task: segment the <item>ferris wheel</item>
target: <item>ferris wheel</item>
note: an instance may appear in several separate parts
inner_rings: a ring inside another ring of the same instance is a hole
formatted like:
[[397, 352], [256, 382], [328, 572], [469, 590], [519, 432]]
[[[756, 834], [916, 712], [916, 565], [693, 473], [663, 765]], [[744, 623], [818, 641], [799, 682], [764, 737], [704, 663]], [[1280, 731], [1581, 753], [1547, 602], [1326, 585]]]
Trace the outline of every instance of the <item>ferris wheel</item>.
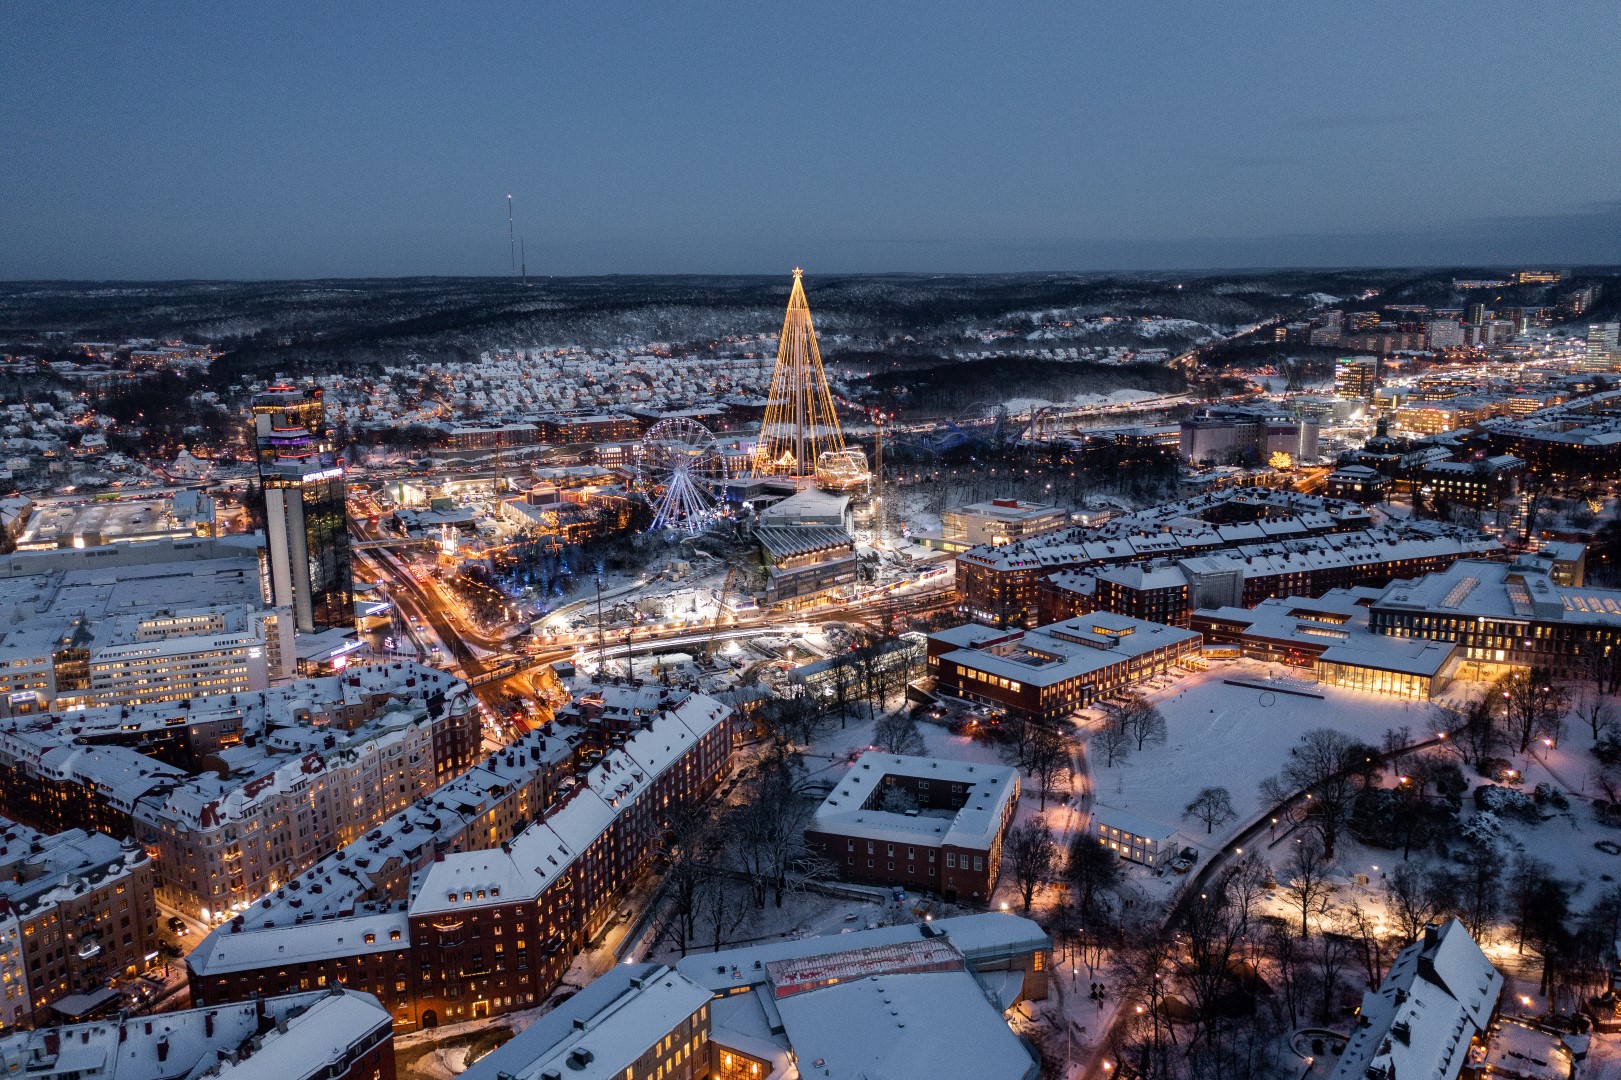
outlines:
[[663, 420], [652, 427], [641, 441], [637, 458], [638, 482], [654, 506], [652, 529], [672, 528], [696, 535], [717, 515], [719, 490], [724, 477], [724, 465], [712, 433], [701, 424], [688, 418], [677, 417]]

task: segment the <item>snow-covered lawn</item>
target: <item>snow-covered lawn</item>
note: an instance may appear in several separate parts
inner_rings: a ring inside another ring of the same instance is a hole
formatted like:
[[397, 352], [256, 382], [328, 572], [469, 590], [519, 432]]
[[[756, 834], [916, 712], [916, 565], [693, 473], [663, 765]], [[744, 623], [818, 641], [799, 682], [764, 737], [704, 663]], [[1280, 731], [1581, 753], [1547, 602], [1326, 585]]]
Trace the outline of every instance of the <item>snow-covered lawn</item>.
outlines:
[[[1241, 678], [1254, 682], [1271, 678], [1291, 680], [1289, 686], [1302, 686], [1299, 671], [1249, 660], [1214, 662], [1207, 671], [1188, 676], [1149, 696], [1167, 719], [1168, 739], [1161, 745], [1150, 744], [1111, 767], [1097, 748], [1089, 750], [1094, 802], [1180, 829], [1188, 843], [1212, 852], [1264, 809], [1257, 791], [1262, 780], [1279, 772], [1302, 734], [1317, 728], [1333, 728], [1378, 747], [1386, 729], [1407, 725], [1415, 738], [1426, 735], [1429, 709], [1426, 703], [1311, 684], [1322, 699], [1224, 684], [1223, 679]], [[1205, 787], [1226, 787], [1237, 816], [1208, 836], [1203, 822], [1182, 820], [1183, 808]]]

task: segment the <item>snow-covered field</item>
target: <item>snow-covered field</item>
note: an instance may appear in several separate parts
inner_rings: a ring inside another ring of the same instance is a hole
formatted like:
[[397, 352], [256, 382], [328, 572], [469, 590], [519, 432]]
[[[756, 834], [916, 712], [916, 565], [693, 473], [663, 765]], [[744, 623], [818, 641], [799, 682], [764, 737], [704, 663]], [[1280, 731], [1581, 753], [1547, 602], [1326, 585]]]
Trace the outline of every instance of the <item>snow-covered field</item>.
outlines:
[[[1314, 685], [1309, 688], [1323, 699], [1224, 684], [1226, 678], [1299, 680], [1299, 672], [1251, 660], [1215, 661], [1207, 671], [1190, 675], [1149, 696], [1167, 718], [1168, 738], [1163, 745], [1149, 745], [1110, 768], [1097, 750], [1089, 751], [1095, 801], [1180, 829], [1189, 844], [1213, 851], [1264, 809], [1257, 791], [1262, 780], [1279, 772], [1303, 732], [1330, 727], [1377, 746], [1386, 730], [1405, 725], [1418, 737], [1426, 731], [1428, 712], [1426, 703]], [[1183, 808], [1204, 787], [1227, 787], [1238, 817], [1207, 836], [1202, 822], [1182, 820]]]

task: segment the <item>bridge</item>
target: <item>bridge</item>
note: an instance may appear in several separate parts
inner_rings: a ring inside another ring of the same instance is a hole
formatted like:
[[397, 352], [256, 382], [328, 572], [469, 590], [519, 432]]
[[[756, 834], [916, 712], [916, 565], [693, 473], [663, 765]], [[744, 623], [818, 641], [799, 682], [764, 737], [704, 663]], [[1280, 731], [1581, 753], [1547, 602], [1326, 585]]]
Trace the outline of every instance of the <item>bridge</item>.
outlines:
[[351, 550], [368, 550], [430, 545], [438, 543], [437, 539], [404, 537], [406, 538], [392, 538], [369, 540], [351, 540], [350, 546]]

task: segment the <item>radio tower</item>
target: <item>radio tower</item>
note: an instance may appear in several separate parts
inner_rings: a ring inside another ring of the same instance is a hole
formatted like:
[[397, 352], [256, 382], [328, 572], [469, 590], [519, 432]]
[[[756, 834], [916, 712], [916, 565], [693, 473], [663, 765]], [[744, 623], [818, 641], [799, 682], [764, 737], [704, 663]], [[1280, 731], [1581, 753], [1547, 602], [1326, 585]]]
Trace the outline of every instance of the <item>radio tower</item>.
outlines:
[[510, 192], [507, 196], [508, 204], [509, 228], [509, 245], [512, 263], [512, 271], [515, 276], [518, 272], [517, 255], [513, 219], [513, 197]]
[[844, 452], [844, 442], [828, 386], [802, 282], [802, 269], [793, 269], [793, 285], [779, 342], [779, 351], [772, 378], [764, 420], [752, 464], [753, 476], [778, 475], [796, 477], [813, 477], [821, 455]]

